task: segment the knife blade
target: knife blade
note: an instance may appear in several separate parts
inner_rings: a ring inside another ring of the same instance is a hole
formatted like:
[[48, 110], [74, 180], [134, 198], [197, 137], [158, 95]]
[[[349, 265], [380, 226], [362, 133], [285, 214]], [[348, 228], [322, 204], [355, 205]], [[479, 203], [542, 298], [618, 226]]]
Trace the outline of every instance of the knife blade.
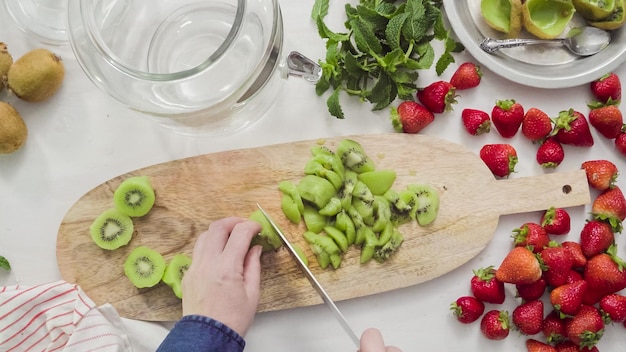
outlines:
[[321, 285], [307, 266], [297, 253], [295, 249], [285, 236], [282, 231], [260, 205], [257, 202], [257, 206], [261, 212], [279, 236], [290, 254], [294, 259], [313, 287], [321, 297], [322, 299], [329, 308], [342, 327], [352, 340], [358, 349], [360, 346], [360, 340], [343, 315], [329, 295]]

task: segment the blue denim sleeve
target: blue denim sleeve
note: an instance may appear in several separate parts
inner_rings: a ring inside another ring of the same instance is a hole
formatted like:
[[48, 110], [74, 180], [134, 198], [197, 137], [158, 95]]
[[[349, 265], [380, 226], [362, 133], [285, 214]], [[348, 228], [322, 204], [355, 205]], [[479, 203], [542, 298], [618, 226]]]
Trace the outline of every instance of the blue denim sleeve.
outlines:
[[185, 316], [176, 323], [174, 327], [166, 337], [157, 350], [157, 352], [170, 352], [174, 351], [189, 352], [242, 352], [245, 346], [245, 341], [239, 334], [219, 321], [204, 316], [194, 315]]

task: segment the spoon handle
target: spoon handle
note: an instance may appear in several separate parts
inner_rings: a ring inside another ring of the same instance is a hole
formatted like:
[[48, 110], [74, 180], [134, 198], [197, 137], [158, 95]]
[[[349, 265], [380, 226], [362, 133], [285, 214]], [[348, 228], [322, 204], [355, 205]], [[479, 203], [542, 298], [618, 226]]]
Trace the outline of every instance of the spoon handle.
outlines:
[[501, 39], [485, 38], [480, 44], [480, 48], [484, 51], [490, 53], [494, 52], [502, 48], [509, 48], [527, 45], [535, 44], [558, 43], [563, 43], [564, 39], [553, 39], [549, 40], [541, 39]]

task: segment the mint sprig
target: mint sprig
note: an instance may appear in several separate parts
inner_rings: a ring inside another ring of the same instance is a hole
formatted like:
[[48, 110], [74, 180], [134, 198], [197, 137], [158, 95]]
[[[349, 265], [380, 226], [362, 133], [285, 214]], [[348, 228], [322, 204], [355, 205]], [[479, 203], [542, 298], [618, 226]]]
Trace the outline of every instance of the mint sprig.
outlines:
[[[452, 53], [463, 51], [464, 47], [453, 39], [444, 24], [441, 0], [361, 0], [357, 6], [345, 4], [346, 19], [345, 24], [347, 32], [336, 32], [330, 29], [324, 21], [329, 9], [329, 0], [316, 0], [310, 15], [316, 23], [320, 37], [326, 41], [326, 58], [319, 62], [322, 69], [322, 76], [315, 88], [319, 97], [329, 90], [333, 91], [327, 99], [328, 110], [331, 115], [341, 119], [345, 118], [340, 102], [340, 91], [372, 103], [374, 111], [386, 108], [397, 98], [409, 101], [417, 91], [416, 82], [419, 76], [419, 70], [430, 69], [434, 62], [437, 75], [441, 75], [454, 60]], [[443, 41], [445, 50], [435, 62], [435, 51], [430, 43], [434, 40]]]

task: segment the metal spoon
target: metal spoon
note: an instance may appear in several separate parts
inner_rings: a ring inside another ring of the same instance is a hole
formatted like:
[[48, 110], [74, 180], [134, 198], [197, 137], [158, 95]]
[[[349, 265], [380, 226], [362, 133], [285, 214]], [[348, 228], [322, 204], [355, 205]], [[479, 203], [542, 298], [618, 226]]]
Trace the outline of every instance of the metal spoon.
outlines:
[[594, 27], [588, 26], [584, 27], [575, 28], [570, 31], [572, 35], [566, 38], [560, 38], [547, 40], [541, 39], [505, 39], [501, 40], [490, 38], [484, 39], [480, 44], [480, 48], [486, 52], [492, 53], [502, 48], [508, 48], [534, 44], [562, 44], [574, 54], [580, 56], [590, 56], [595, 54], [607, 47], [610, 42], [610, 33], [604, 30]]

